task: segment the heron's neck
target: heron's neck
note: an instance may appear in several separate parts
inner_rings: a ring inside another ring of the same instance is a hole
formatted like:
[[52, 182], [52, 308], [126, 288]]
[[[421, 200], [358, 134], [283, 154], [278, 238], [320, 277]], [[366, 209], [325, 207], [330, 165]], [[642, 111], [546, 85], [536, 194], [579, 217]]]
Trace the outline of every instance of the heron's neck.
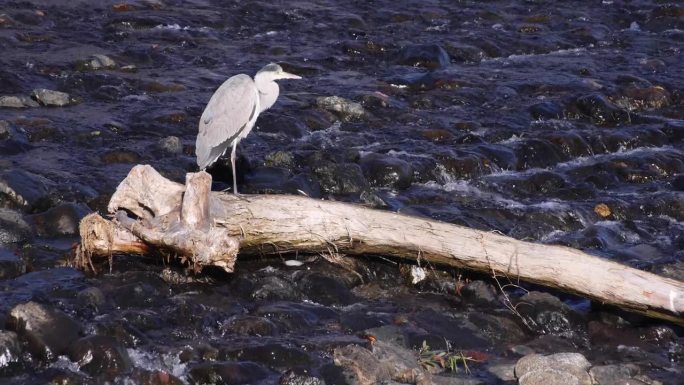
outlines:
[[260, 104], [260, 113], [270, 108], [275, 102], [279, 94], [279, 88], [276, 82], [266, 76], [261, 76], [264, 74], [258, 73], [255, 77], [255, 83], [257, 88], [259, 92]]

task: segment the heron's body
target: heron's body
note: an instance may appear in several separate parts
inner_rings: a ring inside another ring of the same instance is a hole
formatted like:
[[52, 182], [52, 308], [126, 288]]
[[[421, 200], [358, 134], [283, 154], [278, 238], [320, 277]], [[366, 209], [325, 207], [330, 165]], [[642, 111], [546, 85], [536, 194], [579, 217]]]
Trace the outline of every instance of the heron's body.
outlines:
[[233, 191], [237, 193], [235, 169], [235, 153], [238, 142], [247, 136], [253, 128], [260, 113], [271, 107], [275, 102], [279, 93], [279, 88], [275, 80], [280, 79], [298, 79], [298, 76], [284, 72], [281, 67], [273, 63], [266, 66], [256, 74], [254, 79], [244, 74], [235, 75], [224, 82], [211, 97], [200, 119], [196, 147], [197, 163], [200, 169], [204, 170], [211, 165], [231, 147], [231, 160], [233, 175]]

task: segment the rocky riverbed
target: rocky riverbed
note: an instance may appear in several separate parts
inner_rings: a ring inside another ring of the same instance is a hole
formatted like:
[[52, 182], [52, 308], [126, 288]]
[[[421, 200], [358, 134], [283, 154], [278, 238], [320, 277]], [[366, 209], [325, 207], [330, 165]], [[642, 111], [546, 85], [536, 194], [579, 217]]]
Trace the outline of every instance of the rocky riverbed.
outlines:
[[[364, 384], [387, 383], [446, 384], [683, 384], [684, 330], [672, 324], [645, 319], [586, 300], [506, 279], [423, 265], [426, 278], [414, 284], [415, 267], [373, 255], [339, 266], [319, 256], [285, 256], [281, 259], [240, 260], [233, 275], [210, 271], [194, 277], [162, 256], [118, 256], [98, 264], [99, 275], [68, 267], [81, 217], [92, 211], [104, 212], [110, 195], [134, 164], [147, 163], [175, 181], [195, 170], [194, 145], [198, 119], [212, 92], [231, 75], [254, 72], [272, 60], [305, 80], [282, 82], [279, 102], [260, 117], [254, 131], [238, 148], [238, 182], [242, 193], [303, 193], [314, 198], [341, 200], [502, 233], [520, 239], [570, 246], [632, 266], [684, 281], [684, 6], [664, 1], [386, 1], [167, 1], [0, 0], [0, 373], [1, 384]], [[232, 185], [229, 161], [212, 168], [216, 190]], [[284, 259], [299, 259], [301, 266], [286, 266]]]

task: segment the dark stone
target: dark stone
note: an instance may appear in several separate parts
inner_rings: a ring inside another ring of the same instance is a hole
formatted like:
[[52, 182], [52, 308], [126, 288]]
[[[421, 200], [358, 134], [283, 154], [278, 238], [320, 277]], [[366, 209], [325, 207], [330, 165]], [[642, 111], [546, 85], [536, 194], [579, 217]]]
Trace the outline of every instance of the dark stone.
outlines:
[[284, 191], [284, 185], [289, 180], [290, 174], [288, 169], [277, 167], [257, 167], [249, 173], [245, 175], [244, 180], [245, 189], [250, 193], [255, 193], [270, 194]]
[[3, 248], [0, 248], [0, 279], [10, 279], [26, 273], [26, 261], [15, 253]]
[[345, 307], [340, 316], [340, 323], [344, 329], [353, 332], [357, 332], [363, 330], [380, 327], [384, 325], [388, 325], [392, 323], [392, 318], [390, 314], [386, 313], [380, 313], [364, 307], [360, 308], [356, 308], [357, 304], [352, 307]]
[[684, 191], [684, 174], [678, 174], [673, 177], [670, 183], [673, 189], [677, 191]]
[[313, 359], [308, 353], [299, 348], [272, 343], [261, 346], [253, 346], [236, 349], [221, 350], [218, 357], [221, 359], [245, 360], [259, 363], [276, 370], [300, 367], [306, 368], [311, 366]]
[[352, 163], [341, 163], [326, 162], [313, 165], [313, 171], [319, 182], [322, 190], [326, 193], [331, 194], [346, 194], [359, 193], [368, 188], [368, 184], [359, 165]]
[[322, 196], [321, 186], [314, 176], [307, 173], [304, 173], [296, 175], [286, 182], [284, 186], [285, 191], [292, 194], [299, 195], [303, 193], [307, 196], [313, 198], [321, 198]]
[[298, 285], [303, 294], [310, 300], [327, 306], [336, 305], [347, 305], [354, 301], [355, 298], [351, 292], [348, 284], [338, 277], [326, 275], [316, 272], [312, 272], [305, 275], [298, 280]]
[[435, 44], [428, 45], [410, 45], [403, 48], [399, 51], [396, 62], [399, 64], [417, 67], [422, 67], [430, 69], [440, 68], [449, 66], [450, 62], [450, 57], [446, 50], [440, 46]]
[[277, 329], [275, 324], [266, 318], [262, 317], [245, 315], [237, 315], [228, 320], [221, 328], [224, 334], [227, 333], [234, 333], [239, 335], [262, 336], [276, 335]]
[[518, 161], [516, 169], [521, 170], [532, 168], [545, 168], [556, 164], [565, 159], [555, 146], [546, 140], [534, 139], [527, 139], [521, 141], [514, 150]]
[[182, 144], [180, 140], [177, 136], [168, 136], [160, 139], [157, 143], [158, 148], [164, 152], [168, 154], [174, 155], [178, 155], [182, 153], [183, 148]]
[[77, 203], [65, 203], [41, 213], [28, 216], [27, 219], [33, 226], [38, 236], [52, 237], [68, 235], [77, 235], [79, 231], [79, 221], [92, 211], [86, 205]]
[[563, 119], [563, 107], [556, 102], [552, 101], [545, 101], [533, 105], [528, 108], [528, 110], [534, 119], [540, 120], [543, 119]]
[[255, 278], [257, 289], [252, 294], [252, 298], [262, 300], [266, 299], [271, 300], [295, 300], [300, 298], [301, 294], [297, 288], [295, 283], [286, 278], [275, 275], [270, 275], [266, 276]]
[[243, 362], [234, 362], [212, 363], [196, 365], [190, 369], [190, 383], [197, 385], [225, 385], [250, 384], [258, 383], [273, 374], [271, 371], [253, 362], [241, 361]]
[[295, 331], [302, 330], [309, 330], [316, 325], [324, 320], [334, 318], [338, 315], [330, 308], [318, 305], [304, 303], [288, 302], [278, 302], [273, 304], [263, 305], [258, 308], [254, 314], [267, 317], [272, 321], [281, 326], [283, 330]]
[[620, 108], [614, 104], [607, 98], [600, 94], [594, 93], [577, 98], [575, 104], [580, 113], [590, 118], [595, 124], [602, 125], [614, 125], [626, 123], [630, 122], [630, 117], [628, 111]]
[[31, 227], [23, 218], [21, 214], [12, 210], [0, 208], [0, 244], [19, 243], [28, 240], [33, 236]]
[[451, 60], [458, 63], [478, 63], [487, 56], [481, 48], [474, 46], [463, 44], [447, 44], [445, 47], [446, 52], [449, 54]]
[[274, 134], [281, 134], [291, 138], [298, 139], [308, 134], [308, 129], [304, 122], [300, 119], [299, 119], [281, 114], [276, 114], [267, 113], [259, 115], [258, 132], [262, 132]]
[[81, 326], [67, 315], [57, 310], [35, 302], [28, 302], [15, 306], [10, 312], [8, 322], [9, 328], [15, 331], [25, 340], [29, 342], [29, 350], [40, 358], [51, 361], [64, 352], [69, 345], [78, 338], [81, 331]]
[[[390, 373], [387, 367], [389, 363], [384, 364], [368, 350], [358, 345], [349, 345], [335, 349], [333, 353], [333, 360], [336, 366], [340, 367], [342, 370], [341, 376], [347, 380], [342, 383], [355, 384], [376, 384], [385, 382], [390, 380]], [[329, 376], [325, 376], [326, 384], [330, 380]]]
[[17, 333], [10, 331], [0, 330], [0, 377], [5, 369], [5, 368], [10, 367], [20, 361], [21, 357], [21, 346]]
[[451, 155], [453, 154], [441, 154], [436, 156], [438, 164], [443, 168], [434, 170], [435, 178], [440, 181], [445, 182], [450, 182], [456, 179], [470, 179], [475, 178], [485, 173], [486, 169], [484, 163], [485, 159], [475, 154]]
[[477, 280], [469, 283], [460, 290], [461, 296], [469, 303], [479, 306], [493, 306], [500, 305], [496, 289], [490, 284], [483, 281]]
[[97, 312], [101, 308], [105, 305], [106, 301], [105, 297], [103, 293], [99, 288], [93, 286], [82, 290], [78, 293], [76, 298], [77, 302], [81, 308], [89, 308]]
[[410, 164], [403, 160], [390, 156], [373, 153], [365, 156], [361, 160], [361, 168], [368, 181], [374, 186], [381, 187], [390, 187], [400, 189], [406, 189], [411, 185], [413, 177], [413, 170]]
[[45, 209], [51, 206], [47, 186], [53, 185], [53, 182], [41, 176], [18, 169], [9, 169], [0, 173], [0, 202], [3, 198], [2, 195], [9, 199], [13, 204], [27, 211]]
[[122, 373], [127, 371], [132, 364], [124, 345], [115, 338], [109, 336], [91, 335], [80, 339], [74, 342], [68, 349], [68, 355], [70, 360], [79, 364], [81, 370], [96, 378], [103, 378], [112, 379]]

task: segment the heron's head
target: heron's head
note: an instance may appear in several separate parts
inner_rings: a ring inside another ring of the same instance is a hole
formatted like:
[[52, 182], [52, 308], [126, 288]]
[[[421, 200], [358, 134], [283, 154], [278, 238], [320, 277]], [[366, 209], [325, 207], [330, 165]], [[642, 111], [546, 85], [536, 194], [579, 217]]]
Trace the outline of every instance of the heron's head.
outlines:
[[275, 63], [270, 63], [258, 71], [257, 75], [268, 77], [272, 80], [289, 79], [301, 79], [301, 77], [284, 71], [281, 66]]

